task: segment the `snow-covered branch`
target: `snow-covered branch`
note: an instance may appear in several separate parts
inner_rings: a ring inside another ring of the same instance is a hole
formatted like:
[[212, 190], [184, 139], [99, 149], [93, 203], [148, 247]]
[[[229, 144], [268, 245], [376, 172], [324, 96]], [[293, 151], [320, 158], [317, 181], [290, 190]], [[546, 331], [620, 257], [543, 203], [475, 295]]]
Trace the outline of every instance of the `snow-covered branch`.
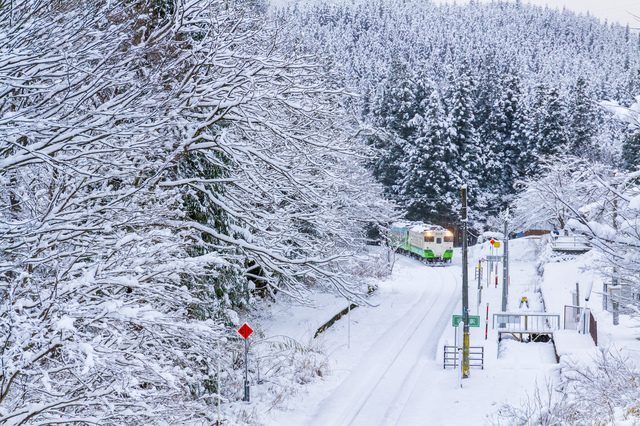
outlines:
[[232, 6], [221, 0], [60, 2], [56, 0], [16, 0], [0, 10], [0, 304], [0, 424], [88, 423], [147, 424], [187, 422], [191, 419], [204, 419], [222, 385], [215, 380], [215, 360], [224, 349], [215, 344], [227, 333], [222, 320], [232, 292], [239, 302], [248, 301], [256, 284], [304, 298], [305, 285], [315, 282], [353, 295], [360, 292], [340, 263], [362, 244], [365, 224], [385, 220], [393, 211], [380, 197], [381, 190], [363, 169], [362, 150], [352, 139], [358, 127], [340, 107], [343, 92], [327, 86], [318, 67], [286, 56], [275, 42], [268, 22], [244, 5]]

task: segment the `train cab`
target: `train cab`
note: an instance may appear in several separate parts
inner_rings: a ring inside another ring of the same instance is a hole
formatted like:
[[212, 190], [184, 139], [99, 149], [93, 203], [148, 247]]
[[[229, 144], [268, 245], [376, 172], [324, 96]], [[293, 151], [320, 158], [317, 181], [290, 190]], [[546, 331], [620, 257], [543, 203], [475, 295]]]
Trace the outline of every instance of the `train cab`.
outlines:
[[414, 222], [396, 222], [389, 227], [388, 235], [390, 244], [401, 252], [407, 252], [414, 256], [429, 262], [451, 262], [453, 251], [453, 233], [441, 226]]
[[450, 262], [453, 254], [453, 233], [450, 231], [438, 225], [430, 225], [420, 224], [411, 228], [409, 232], [409, 237], [410, 251], [427, 260], [432, 262], [437, 261]]

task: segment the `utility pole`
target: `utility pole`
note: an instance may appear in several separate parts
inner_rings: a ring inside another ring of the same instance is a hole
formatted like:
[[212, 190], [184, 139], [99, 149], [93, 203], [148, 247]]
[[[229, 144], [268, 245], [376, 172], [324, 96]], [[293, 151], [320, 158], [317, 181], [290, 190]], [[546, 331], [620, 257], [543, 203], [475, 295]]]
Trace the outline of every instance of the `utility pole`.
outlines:
[[[621, 293], [621, 287], [617, 277], [617, 269], [614, 263], [613, 270], [612, 285], [609, 289], [610, 294], [612, 302], [613, 320], [613, 325], [619, 325], [619, 297]], [[617, 198], [614, 197], [613, 202], [613, 213], [612, 218], [613, 222], [612, 224], [614, 229], [617, 233]], [[614, 183], [613, 187], [617, 189], [617, 184]], [[614, 180], [617, 173], [613, 173]]]
[[507, 209], [505, 217], [504, 228], [503, 254], [503, 275], [502, 308], [502, 312], [506, 312], [507, 303], [508, 295], [509, 275], [508, 270], [508, 224], [507, 220], [509, 211]]
[[469, 313], [468, 290], [468, 258], [467, 235], [467, 189], [465, 184], [462, 189], [462, 268], [462, 300], [463, 310], [462, 314], [463, 318], [463, 331], [462, 354], [462, 378], [469, 378]]

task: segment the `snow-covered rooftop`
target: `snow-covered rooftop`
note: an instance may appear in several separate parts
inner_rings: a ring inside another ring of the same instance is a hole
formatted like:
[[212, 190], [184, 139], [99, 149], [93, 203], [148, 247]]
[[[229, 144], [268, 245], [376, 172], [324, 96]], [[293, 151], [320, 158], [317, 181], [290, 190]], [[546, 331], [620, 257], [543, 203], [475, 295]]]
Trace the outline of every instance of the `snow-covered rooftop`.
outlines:
[[420, 223], [422, 224], [415, 224], [411, 229], [412, 232], [418, 232], [416, 233], [431, 231], [442, 231], [445, 229], [444, 228], [438, 225], [426, 224]]

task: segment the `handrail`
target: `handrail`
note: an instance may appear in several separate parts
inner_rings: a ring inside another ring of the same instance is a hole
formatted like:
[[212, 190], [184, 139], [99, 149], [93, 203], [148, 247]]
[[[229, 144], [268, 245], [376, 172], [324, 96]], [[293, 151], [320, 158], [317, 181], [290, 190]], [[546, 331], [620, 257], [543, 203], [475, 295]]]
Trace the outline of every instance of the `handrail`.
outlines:
[[556, 250], [575, 251], [587, 251], [591, 249], [590, 242], [586, 237], [579, 235], [575, 235], [571, 236], [560, 236], [552, 237], [551, 240], [552, 249]]
[[[443, 367], [445, 369], [449, 367], [457, 368], [459, 364], [459, 359], [461, 356], [462, 347], [456, 346], [446, 345], [444, 346]], [[484, 346], [469, 346], [469, 367], [479, 367], [484, 370]]]
[[493, 330], [498, 322], [498, 331], [521, 332], [529, 332], [533, 333], [537, 332], [544, 333], [560, 329], [560, 315], [556, 314], [534, 313], [493, 313]]

